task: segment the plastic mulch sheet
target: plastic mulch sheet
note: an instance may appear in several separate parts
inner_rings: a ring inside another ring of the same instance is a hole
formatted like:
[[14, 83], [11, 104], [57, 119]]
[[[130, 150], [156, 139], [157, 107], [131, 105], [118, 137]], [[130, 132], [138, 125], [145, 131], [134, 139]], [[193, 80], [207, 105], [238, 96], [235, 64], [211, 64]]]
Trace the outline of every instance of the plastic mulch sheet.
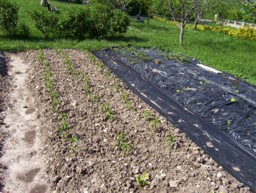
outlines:
[[150, 49], [122, 48], [116, 48], [93, 52], [100, 59], [115, 73], [128, 84], [132, 90], [146, 102], [153, 107], [174, 124], [186, 133], [194, 141], [228, 171], [238, 179], [250, 187], [256, 193], [256, 167], [255, 163], [256, 159], [256, 87], [227, 74], [208, 67], [196, 60], [158, 50]]

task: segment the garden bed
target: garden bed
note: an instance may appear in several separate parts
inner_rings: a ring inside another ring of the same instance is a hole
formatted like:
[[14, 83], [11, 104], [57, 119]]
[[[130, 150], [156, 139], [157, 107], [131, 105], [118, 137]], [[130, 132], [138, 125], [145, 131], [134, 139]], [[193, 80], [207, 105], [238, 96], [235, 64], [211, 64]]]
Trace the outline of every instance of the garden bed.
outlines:
[[157, 112], [135, 95], [121, 80], [105, 67], [103, 63], [89, 53], [75, 50], [43, 50], [38, 52], [34, 51], [18, 54], [31, 66], [29, 79], [27, 83], [33, 94], [37, 108], [38, 119], [42, 120], [41, 133], [46, 137], [45, 147], [42, 151], [48, 157], [46, 170], [52, 191], [63, 192], [187, 192], [209, 192], [213, 191], [230, 192], [250, 192], [249, 188], [239, 182], [229, 174], [183, 133], [169, 122]]
[[[208, 153], [212, 156], [230, 172], [245, 183], [251, 184], [255, 184], [256, 180], [254, 174], [256, 170], [254, 163], [256, 156], [256, 134], [255, 130], [256, 120], [256, 88], [236, 78], [201, 64], [197, 60], [174, 54], [152, 49], [142, 49], [128, 48], [120, 49], [117, 48], [96, 52], [95, 55], [102, 59], [120, 78], [124, 79], [137, 94], [167, 118], [177, 125]], [[239, 172], [233, 168], [239, 167]], [[230, 148], [235, 149], [230, 152]], [[244, 159], [249, 161], [243, 161]]]

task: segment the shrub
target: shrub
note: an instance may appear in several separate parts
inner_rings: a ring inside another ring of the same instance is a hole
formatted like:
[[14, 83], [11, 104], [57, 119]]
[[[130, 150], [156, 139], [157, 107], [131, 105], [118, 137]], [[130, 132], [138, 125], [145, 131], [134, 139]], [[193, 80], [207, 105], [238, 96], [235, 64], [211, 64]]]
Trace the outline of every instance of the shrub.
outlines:
[[18, 25], [17, 32], [17, 36], [21, 38], [26, 38], [30, 36], [30, 30], [28, 26], [28, 25], [23, 22], [20, 22]]
[[15, 3], [13, 3], [8, 0], [0, 0], [0, 25], [3, 30], [7, 35], [7, 36], [11, 36], [15, 34], [17, 29], [18, 17], [19, 8], [18, 7]]
[[111, 11], [109, 7], [101, 4], [95, 4], [89, 8], [91, 8], [91, 12], [90, 23], [89, 21], [90, 26], [88, 30], [89, 36], [89, 37], [94, 38], [94, 37], [99, 38], [106, 36], [110, 29], [110, 25]]
[[111, 18], [110, 31], [111, 35], [115, 34], [116, 33], [124, 33], [126, 32], [128, 27], [130, 24], [130, 20], [128, 16], [126, 14], [119, 10], [114, 10], [113, 12], [113, 16]]
[[88, 33], [88, 30], [90, 26], [90, 22], [91, 12], [89, 7], [85, 6], [81, 7], [78, 7], [69, 11], [68, 14], [63, 17], [61, 23], [61, 27], [62, 35], [68, 37], [78, 38], [81, 39], [85, 38]]
[[59, 29], [59, 24], [58, 26], [59, 19], [59, 15], [53, 12], [49, 12], [49, 11], [45, 9], [42, 9], [38, 10], [34, 10], [31, 14], [32, 19], [35, 21], [35, 25], [38, 30], [42, 32], [45, 37], [49, 37], [50, 34], [56, 35], [58, 33]]

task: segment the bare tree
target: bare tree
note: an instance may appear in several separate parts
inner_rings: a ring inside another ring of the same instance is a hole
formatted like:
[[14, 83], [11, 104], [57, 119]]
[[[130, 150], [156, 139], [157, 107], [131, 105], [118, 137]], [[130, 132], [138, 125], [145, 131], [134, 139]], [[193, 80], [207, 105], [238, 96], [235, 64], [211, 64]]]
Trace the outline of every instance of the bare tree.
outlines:
[[180, 29], [180, 33], [179, 37], [180, 45], [184, 44], [183, 43], [185, 30], [184, 32], [184, 30], [189, 18], [193, 13], [196, 3], [197, 0], [168, 0], [168, 4], [170, 12], [175, 23]]
[[126, 10], [126, 8], [131, 1], [132, 0], [110, 0], [111, 3], [113, 7], [118, 9], [125, 10]]

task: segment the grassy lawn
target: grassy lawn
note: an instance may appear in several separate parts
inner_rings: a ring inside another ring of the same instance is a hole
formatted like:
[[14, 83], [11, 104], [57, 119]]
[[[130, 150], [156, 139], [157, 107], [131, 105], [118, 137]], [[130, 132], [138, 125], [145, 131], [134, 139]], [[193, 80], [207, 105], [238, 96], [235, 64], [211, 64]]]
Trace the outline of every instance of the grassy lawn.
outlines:
[[[178, 28], [158, 21], [152, 20], [148, 23], [137, 23], [133, 21], [127, 33], [113, 39], [99, 40], [84, 40], [84, 41], [65, 39], [44, 39], [38, 30], [34, 27], [34, 23], [30, 17], [29, 12], [40, 7], [40, 1], [38, 0], [33, 1], [27, 0], [12, 0], [20, 6], [20, 18], [30, 26], [32, 34], [32, 38], [25, 40], [6, 39], [0, 31], [0, 50], [7, 51], [19, 51], [32, 49], [51, 48], [55, 49], [64, 48], [70, 48], [92, 50], [114, 46], [127, 46], [127, 44], [131, 44], [136, 47], [152, 47], [178, 53], [198, 59], [203, 63], [218, 69], [232, 74], [243, 79], [252, 84], [256, 85], [256, 62], [255, 58], [256, 48], [256, 42], [239, 39], [218, 33], [209, 31], [202, 32], [193, 30], [186, 30], [184, 46], [180, 47], [178, 40], [179, 32]], [[57, 7], [62, 13], [69, 10], [72, 6], [79, 6], [71, 3], [56, 1], [51, 1], [51, 4]]]

